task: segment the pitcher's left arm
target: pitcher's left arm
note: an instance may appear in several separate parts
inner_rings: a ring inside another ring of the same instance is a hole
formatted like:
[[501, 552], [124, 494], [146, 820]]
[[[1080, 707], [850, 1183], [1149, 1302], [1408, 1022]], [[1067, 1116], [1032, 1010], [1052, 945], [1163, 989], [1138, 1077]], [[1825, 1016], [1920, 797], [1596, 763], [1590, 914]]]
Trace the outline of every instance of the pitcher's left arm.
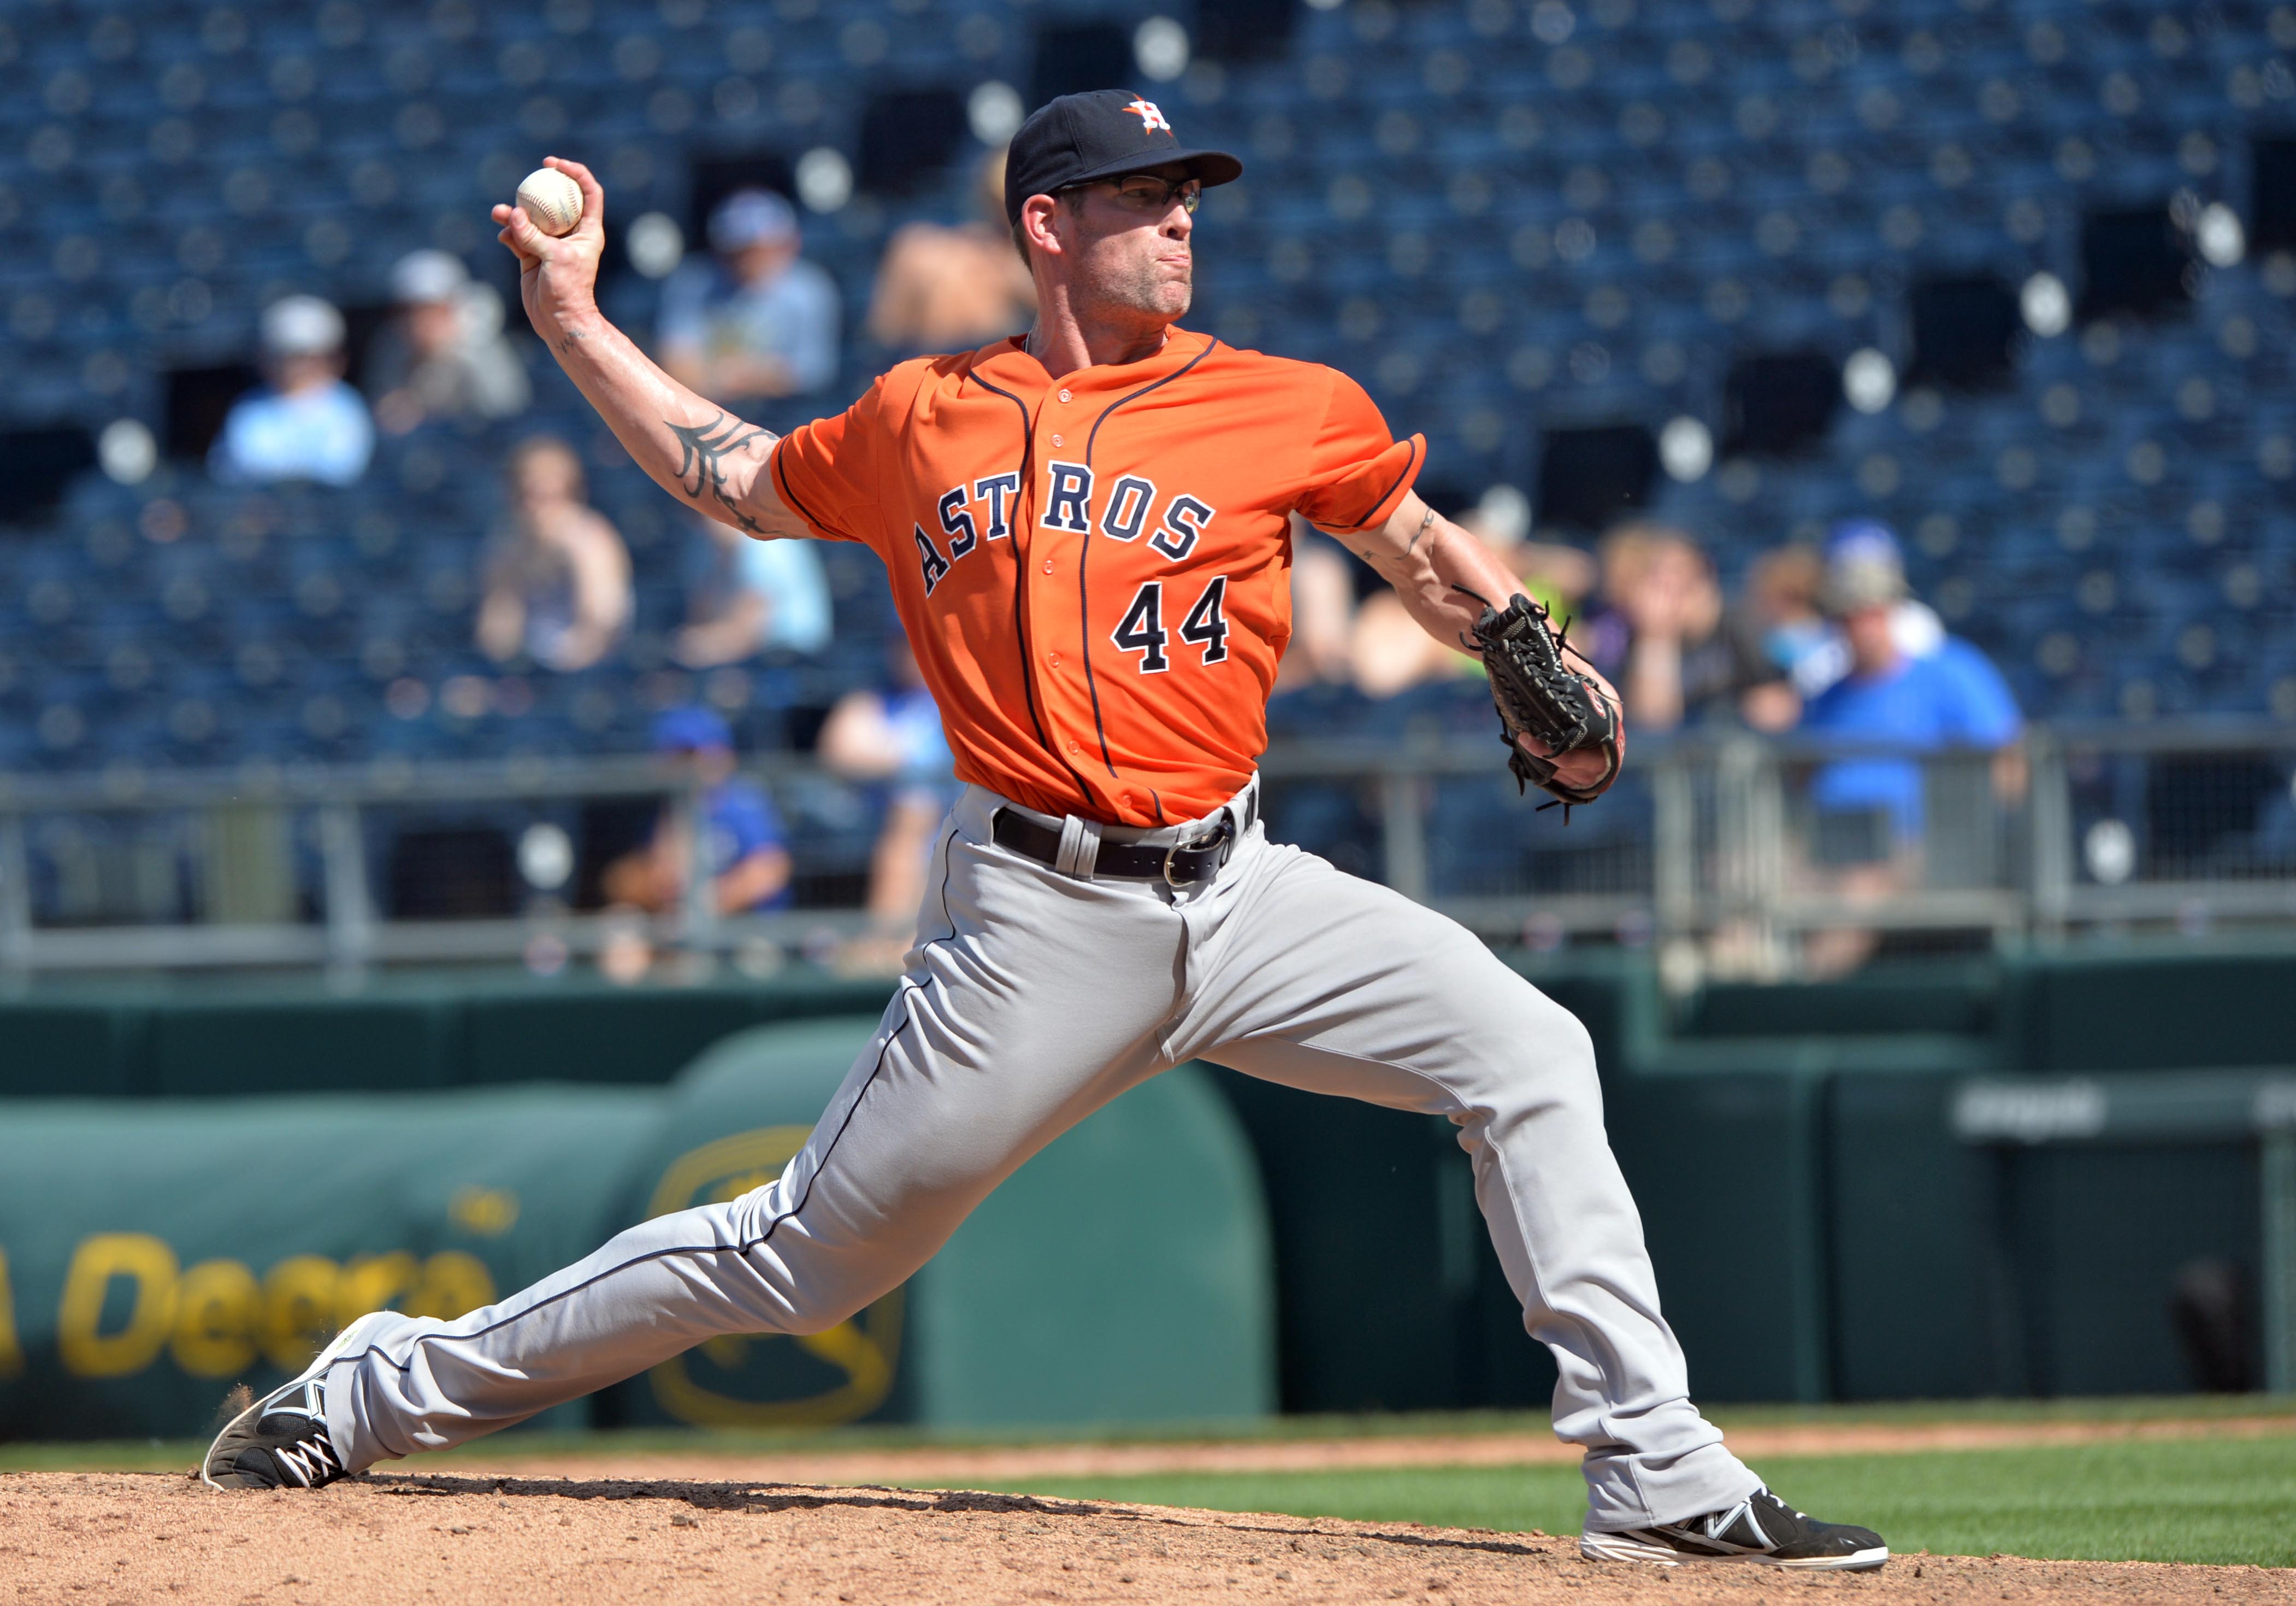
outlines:
[[[1489, 657], [1487, 643], [1479, 636], [1488, 609], [1505, 615], [1521, 586], [1496, 553], [1474, 535], [1433, 512], [1415, 492], [1410, 492], [1384, 524], [1351, 533], [1345, 538], [1393, 587], [1410, 615], [1435, 638], [1461, 651]], [[1510, 708], [1500, 677], [1495, 675], [1494, 692], [1514, 743], [1536, 763], [1529, 778], [1561, 796], [1579, 801], [1598, 792], [1614, 778], [1625, 750], [1625, 729], [1620, 697], [1604, 677], [1565, 643], [1558, 653], [1562, 670], [1583, 681], [1595, 702], [1593, 724], [1608, 715], [1608, 742], [1593, 731], [1586, 745], [1559, 749], [1535, 721], [1526, 725]], [[1554, 768], [1551, 778], [1537, 773], [1546, 765]]]

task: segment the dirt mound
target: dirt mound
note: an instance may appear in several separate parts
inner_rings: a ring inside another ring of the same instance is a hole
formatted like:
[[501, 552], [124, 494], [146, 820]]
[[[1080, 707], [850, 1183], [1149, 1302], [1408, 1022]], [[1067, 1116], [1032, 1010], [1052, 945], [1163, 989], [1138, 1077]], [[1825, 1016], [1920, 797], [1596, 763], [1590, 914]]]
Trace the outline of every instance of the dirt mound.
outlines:
[[338, 1602], [365, 1600], [545, 1602], [819, 1601], [941, 1602], [1418, 1600], [1521, 1603], [1780, 1599], [1823, 1589], [1873, 1601], [2296, 1602], [2296, 1574], [2259, 1569], [1902, 1556], [1879, 1575], [1785, 1578], [1766, 1570], [1713, 1568], [1668, 1573], [1584, 1562], [1570, 1538], [1211, 1512], [996, 1495], [769, 1484], [383, 1475], [314, 1493], [217, 1493], [180, 1476], [152, 1474], [0, 1473], [0, 1597], [29, 1602]]

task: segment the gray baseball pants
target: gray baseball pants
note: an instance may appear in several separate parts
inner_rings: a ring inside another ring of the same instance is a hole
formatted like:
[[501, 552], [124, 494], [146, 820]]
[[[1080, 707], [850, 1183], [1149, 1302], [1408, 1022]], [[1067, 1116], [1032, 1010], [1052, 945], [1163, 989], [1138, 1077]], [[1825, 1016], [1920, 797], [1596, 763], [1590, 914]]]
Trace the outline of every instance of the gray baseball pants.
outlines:
[[916, 946], [883, 1020], [806, 1144], [778, 1180], [735, 1200], [666, 1215], [624, 1232], [590, 1257], [499, 1302], [451, 1321], [392, 1316], [325, 1378], [326, 1427], [348, 1468], [464, 1442], [649, 1368], [714, 1335], [816, 1332], [849, 1317], [915, 1273], [989, 1191], [1045, 1145], [1130, 1086], [1193, 1057], [1288, 1086], [1449, 1117], [1472, 1159], [1476, 1196], [1529, 1329], [1557, 1358], [1554, 1422], [1562, 1439], [1584, 1446], [1591, 1528], [1680, 1520], [1741, 1500], [1759, 1484], [1689, 1401], [1684, 1355], [1661, 1315], [1638, 1215], [1606, 1141], [1590, 1038], [1578, 1021], [1515, 974], [1463, 928], [1391, 891], [1263, 836], [1250, 786], [1203, 822], [1162, 832], [1123, 832], [1158, 842], [1194, 836], [1225, 814], [1250, 823], [1220, 874], [1196, 888], [1071, 877], [992, 843], [991, 817], [1005, 800], [978, 786], [965, 788], [938, 842]]

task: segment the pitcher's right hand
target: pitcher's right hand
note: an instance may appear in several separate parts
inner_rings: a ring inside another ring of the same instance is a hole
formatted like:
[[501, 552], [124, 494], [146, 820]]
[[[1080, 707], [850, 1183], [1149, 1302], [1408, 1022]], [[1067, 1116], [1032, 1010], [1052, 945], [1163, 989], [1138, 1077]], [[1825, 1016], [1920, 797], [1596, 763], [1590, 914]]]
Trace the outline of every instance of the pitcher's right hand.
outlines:
[[582, 215], [574, 228], [564, 235], [553, 237], [537, 227], [523, 208], [502, 203], [492, 208], [492, 218], [502, 225], [497, 238], [521, 260], [522, 301], [536, 332], [562, 357], [578, 325], [596, 315], [595, 285], [603, 244], [603, 188], [585, 165], [551, 155], [544, 163], [572, 178], [583, 195]]

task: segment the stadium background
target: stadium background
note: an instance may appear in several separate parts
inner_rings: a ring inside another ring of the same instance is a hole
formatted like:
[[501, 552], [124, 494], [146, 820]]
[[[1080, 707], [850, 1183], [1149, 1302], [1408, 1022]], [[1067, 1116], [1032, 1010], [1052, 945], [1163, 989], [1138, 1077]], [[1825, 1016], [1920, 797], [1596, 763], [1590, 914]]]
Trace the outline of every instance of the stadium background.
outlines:
[[[1693, 529], [1733, 579], [1755, 551], [1870, 512], [1900, 527], [1918, 590], [2002, 665], [2034, 717], [2296, 710], [2284, 619], [2296, 444], [2284, 373], [2296, 234], [2283, 125], [2296, 12], [2265, 6], [1472, 4], [1210, 6], [1145, 73], [1134, 55], [1144, 7], [613, 4], [370, 8], [346, 3], [310, 9], [23, 6], [0, 37], [7, 95], [8, 516], [34, 522], [8, 542], [6, 760], [14, 767], [627, 749], [643, 742], [645, 658], [677, 605], [649, 545], [670, 514], [626, 459], [590, 451], [597, 496], [639, 549], [640, 631], [627, 663], [541, 684], [512, 729], [441, 708], [394, 718], [377, 682], [492, 673], [468, 645], [473, 546], [489, 521], [502, 441], [439, 430], [388, 446], [353, 495], [219, 493], [194, 468], [251, 362], [258, 310], [288, 291], [316, 291], [353, 309], [354, 344], [388, 306], [387, 273], [407, 250], [439, 245], [509, 291], [516, 281], [485, 217], [545, 148], [591, 158], [620, 223], [660, 211], [694, 240], [712, 202], [740, 184], [815, 176], [806, 250], [835, 274], [859, 332], [878, 249], [904, 218], [969, 216], [972, 160], [1019, 108], [1084, 83], [1140, 82], [1250, 166], [1246, 180], [1208, 197], [1194, 322], [1229, 340], [1347, 367], [1397, 422], [1431, 436], [1430, 493], [1456, 508], [1503, 480], [1533, 489], [1539, 526], [1589, 534], [1638, 504]], [[873, 672], [879, 586], [849, 575], [830, 681]], [[120, 417], [142, 421], [163, 448], [152, 474], [125, 488], [92, 471], [96, 434]], [[603, 438], [537, 350], [538, 405], [514, 430]], [[609, 309], [644, 331], [656, 286], [615, 253]], [[857, 392], [885, 357], [852, 334], [840, 389]], [[1704, 428], [1711, 466], [1685, 430], [1669, 475], [1658, 440], [1677, 417]], [[829, 688], [800, 682], [750, 701], [822, 707]], [[1841, 371], [1861, 350], [1881, 356], [1851, 403]], [[206, 539], [176, 543], [161, 502]], [[234, 665], [251, 641], [278, 661]], [[195, 696], [214, 716], [168, 717]]]
[[[833, 646], [691, 676], [664, 650], [681, 608], [673, 513], [527, 340], [536, 404], [513, 423], [386, 438], [357, 488], [217, 486], [201, 463], [277, 297], [315, 291], [372, 332], [403, 253], [437, 246], [516, 298], [484, 214], [546, 150], [591, 160], [610, 189], [609, 313], [647, 328], [660, 280], [619, 225], [655, 214], [694, 242], [715, 201], [751, 183], [788, 189], [858, 332], [879, 251], [901, 221], [965, 216], [973, 163], [1029, 105], [1070, 88], [1128, 82], [1250, 168], [1204, 204], [1196, 327], [1357, 374], [1398, 426], [1431, 436], [1430, 498], [1463, 510], [1493, 483], [1524, 487], [1540, 532], [1582, 545], [1635, 509], [1690, 528], [1734, 586], [1756, 553], [1864, 514], [1897, 526], [1915, 589], [1998, 664], [2073, 777], [2067, 876], [2097, 897], [2128, 881], [2095, 827], [2117, 823], [2169, 892], [2148, 905], [2059, 902], [2015, 863], [1979, 914], [1918, 922], [1948, 952], [1824, 984], [1708, 979], [1638, 847], [1665, 800], [1630, 790], [1560, 833], [1492, 782], [1484, 694], [1442, 684], [1384, 702], [1324, 687], [1278, 703], [1275, 752], [1382, 750], [1385, 766], [1299, 771], [1274, 828], [1433, 897], [1501, 888], [1493, 935], [1593, 1027], [1670, 1303], [1711, 1398], [1809, 1399], [2288, 1387], [2295, 1186], [2284, 1133], [2296, 638], [2288, 630], [2296, 409], [2285, 363], [2296, 269], [2296, 11], [2261, 5], [1590, 4], [1078, 5], [608, 4], [386, 6], [17, 5], [0, 19], [0, 275], [7, 320], [0, 427], [0, 961], [6, 968], [0, 1430], [19, 1437], [186, 1431], [226, 1375], [269, 1376], [368, 1293], [452, 1308], [529, 1275], [693, 1180], [710, 1135], [798, 1124], [824, 1037], [766, 1036], [669, 1085], [713, 1044], [759, 1023], [866, 1014], [884, 987], [816, 968], [804, 922], [625, 988], [532, 940], [562, 927], [519, 881], [521, 831], [563, 819], [586, 867], [614, 823], [585, 802], [668, 787], [594, 762], [642, 752], [659, 709], [699, 698], [725, 712], [790, 809], [808, 911], [856, 901], [871, 821], [804, 763], [822, 712], [878, 674], [890, 618], [873, 558], [832, 549]], [[705, 1356], [761, 1406], [951, 1422], [1535, 1404], [1550, 1373], [1512, 1323], [1445, 1131], [1191, 1070], [1160, 1116], [1127, 1102], [1029, 1207], [986, 1225], [973, 1266], [838, 1360], [783, 1345]], [[636, 627], [610, 661], [572, 676], [503, 671], [472, 647], [474, 574], [509, 446], [540, 429], [570, 438], [636, 560]], [[341, 936], [329, 799], [404, 799], [436, 783], [446, 804], [370, 810], [355, 847], [381, 923], [502, 924], [528, 965], [396, 970]], [[253, 1121], [309, 1176], [279, 1221], [201, 1201]], [[1192, 1248], [1138, 1281], [1150, 1321], [1095, 1274], [1127, 1219], [1126, 1256]], [[1154, 1180], [1179, 1154], [1234, 1208], [1187, 1222]], [[1145, 1378], [1121, 1335], [1210, 1334], [1201, 1356]], [[607, 1397], [597, 1421], [713, 1420], [657, 1389]], [[1031, 1238], [1085, 1205], [1129, 1200], [1096, 1241]], [[324, 924], [300, 968], [240, 936]], [[1566, 931], [1540, 922], [1542, 891], [1608, 898]], [[548, 1110], [601, 1145], [571, 1183]], [[850, 333], [840, 397], [887, 358]], [[1022, 1314], [1040, 1344], [998, 1348], [983, 1324]], [[1410, 870], [1390, 822], [1407, 803], [1423, 836]]]

